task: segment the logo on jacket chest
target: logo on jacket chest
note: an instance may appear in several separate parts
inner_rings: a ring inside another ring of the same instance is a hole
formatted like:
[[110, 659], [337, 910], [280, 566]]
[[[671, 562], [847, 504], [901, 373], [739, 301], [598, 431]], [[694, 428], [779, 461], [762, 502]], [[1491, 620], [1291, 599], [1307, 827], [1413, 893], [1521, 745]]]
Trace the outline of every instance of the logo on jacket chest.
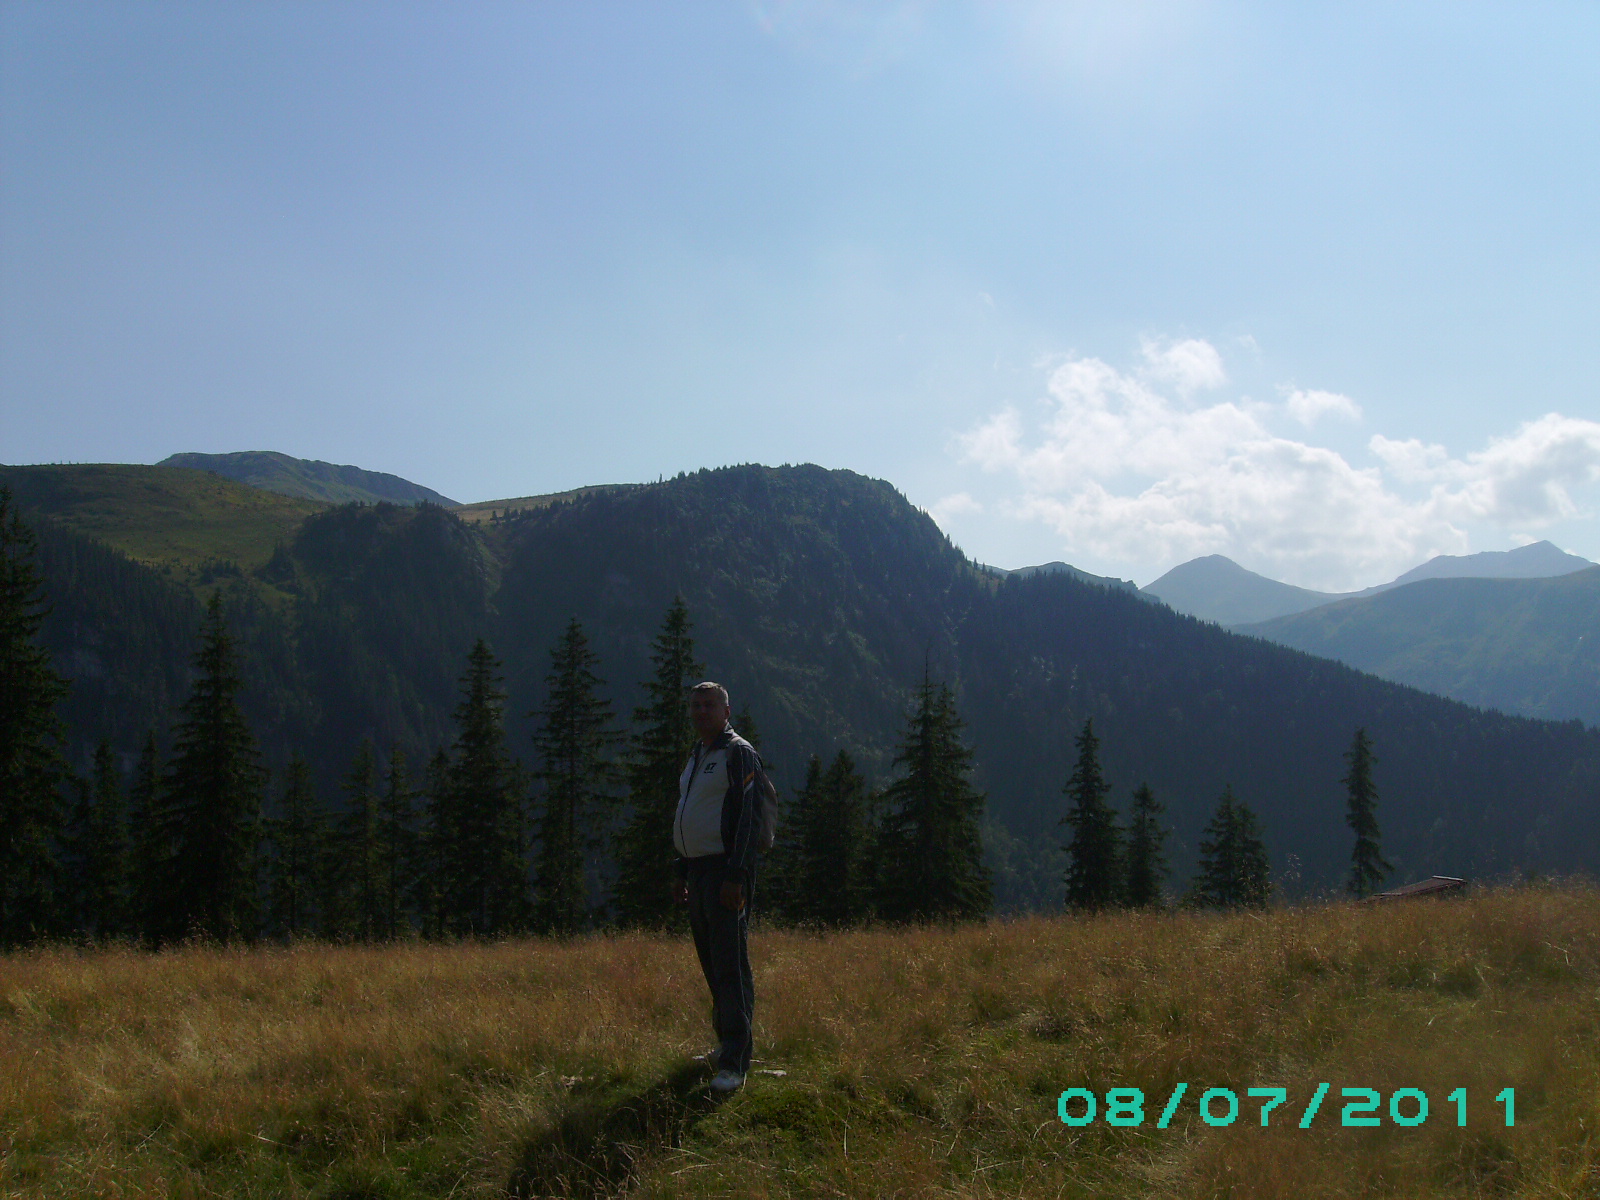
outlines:
[[710, 774], [715, 772], [719, 764], [715, 760], [706, 764], [703, 770], [703, 773]]

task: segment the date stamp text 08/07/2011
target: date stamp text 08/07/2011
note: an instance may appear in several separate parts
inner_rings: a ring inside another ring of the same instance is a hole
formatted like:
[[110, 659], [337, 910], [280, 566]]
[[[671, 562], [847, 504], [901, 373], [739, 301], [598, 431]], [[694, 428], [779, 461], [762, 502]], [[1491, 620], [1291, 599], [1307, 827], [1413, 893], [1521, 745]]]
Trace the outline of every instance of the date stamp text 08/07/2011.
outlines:
[[[1145, 1124], [1144, 1093], [1140, 1088], [1112, 1088], [1105, 1092], [1103, 1101], [1090, 1089], [1075, 1087], [1062, 1092], [1057, 1103], [1058, 1116], [1067, 1126], [1088, 1126], [1098, 1118], [1113, 1126], [1139, 1126]], [[1346, 1127], [1373, 1127], [1383, 1124], [1383, 1095], [1376, 1089], [1347, 1086], [1339, 1091], [1344, 1100], [1338, 1123]], [[1408, 1128], [1422, 1125], [1429, 1119], [1430, 1103], [1426, 1092], [1417, 1088], [1399, 1088], [1388, 1097], [1387, 1114], [1391, 1123]], [[1233, 1125], [1240, 1115], [1240, 1096], [1232, 1089], [1215, 1086], [1203, 1092], [1196, 1101], [1200, 1117], [1208, 1125], [1219, 1127]], [[1288, 1100], [1288, 1090], [1280, 1087], [1254, 1087], [1245, 1090], [1247, 1100], [1260, 1100], [1259, 1125], [1268, 1127], [1273, 1111]], [[1190, 1085], [1182, 1081], [1175, 1086], [1154, 1126], [1165, 1130], [1176, 1115]], [[1310, 1128], [1329, 1092], [1330, 1083], [1321, 1082], [1300, 1115], [1298, 1128]], [[1460, 1086], [1445, 1096], [1445, 1106], [1454, 1105], [1456, 1126], [1466, 1126], [1467, 1091]], [[1515, 1090], [1506, 1086], [1493, 1099], [1504, 1107], [1504, 1125], [1515, 1125]]]

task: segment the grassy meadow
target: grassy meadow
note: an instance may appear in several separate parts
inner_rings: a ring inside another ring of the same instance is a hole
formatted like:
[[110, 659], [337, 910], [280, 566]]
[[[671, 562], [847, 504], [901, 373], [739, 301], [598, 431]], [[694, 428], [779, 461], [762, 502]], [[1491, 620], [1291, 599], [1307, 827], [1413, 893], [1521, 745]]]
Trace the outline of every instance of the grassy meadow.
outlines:
[[106, 544], [143, 563], [174, 568], [192, 577], [206, 560], [229, 560], [247, 572], [268, 562], [277, 543], [290, 541], [306, 517], [331, 507], [326, 503], [267, 492], [202, 471], [187, 468], [112, 464], [0, 467], [0, 479], [10, 484], [22, 504], [40, 510], [75, 531]]
[[[760, 929], [751, 938], [757, 978], [757, 1072], [742, 1093], [716, 1104], [688, 1055], [709, 1045], [704, 987], [686, 939], [639, 935], [486, 944], [89, 951], [47, 949], [0, 958], [0, 1194], [6, 1197], [169, 1196], [463, 1197], [515, 1195], [1316, 1197], [1597, 1196], [1600, 1182], [1600, 891], [1576, 885], [1487, 892], [1455, 900], [1271, 910], [1258, 914], [1140, 914], [1025, 918], [979, 926], [814, 934]], [[1142, 1087], [1146, 1097], [1143, 1126], [1063, 1125], [1056, 1100], [1066, 1088]], [[1379, 1128], [1341, 1127], [1342, 1087], [1380, 1090]], [[1422, 1088], [1432, 1103], [1426, 1123], [1404, 1128], [1389, 1120], [1388, 1097], [1397, 1088]], [[1213, 1085], [1238, 1092], [1240, 1118], [1227, 1128], [1205, 1124], [1195, 1103]], [[1247, 1087], [1286, 1087], [1289, 1098], [1263, 1129]], [[1190, 1086], [1168, 1129], [1153, 1126], [1177, 1082]], [[1320, 1081], [1333, 1087], [1309, 1129], [1298, 1120]], [[1515, 1088], [1515, 1126], [1493, 1096]], [[1467, 1089], [1466, 1127], [1446, 1094]]]
[[494, 514], [518, 513], [527, 510], [547, 507], [558, 502], [578, 499], [595, 493], [630, 490], [644, 485], [613, 484], [582, 487], [563, 492], [524, 497], [475, 502], [454, 506], [450, 511], [469, 524], [486, 525]]

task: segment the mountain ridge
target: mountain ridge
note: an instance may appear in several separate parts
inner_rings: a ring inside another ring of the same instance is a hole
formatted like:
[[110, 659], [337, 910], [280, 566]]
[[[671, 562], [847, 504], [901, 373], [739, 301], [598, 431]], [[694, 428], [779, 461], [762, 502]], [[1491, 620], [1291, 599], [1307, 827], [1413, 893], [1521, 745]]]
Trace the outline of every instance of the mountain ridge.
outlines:
[[156, 465], [206, 471], [250, 486], [285, 495], [331, 503], [386, 502], [412, 504], [426, 502], [452, 508], [458, 503], [435, 491], [392, 474], [316, 460], [299, 459], [276, 451], [246, 451], [217, 454], [190, 452], [173, 454]]
[[[890, 484], [851, 473], [807, 466], [710, 469], [631, 489], [593, 491], [478, 524], [436, 506], [350, 505], [312, 510], [261, 566], [218, 577], [247, 666], [246, 703], [272, 765], [303, 752], [329, 791], [361, 738], [403, 750], [417, 766], [445, 739], [466, 650], [485, 635], [503, 662], [513, 749], [528, 757], [528, 715], [541, 704], [551, 645], [574, 614], [584, 622], [616, 713], [632, 711], [666, 604], [684, 595], [706, 670], [753, 710], [785, 792], [801, 780], [806, 757], [848, 747], [878, 780], [889, 772], [911, 693], [929, 670], [955, 687], [989, 802], [986, 837], [1002, 900], [1015, 907], [1059, 905], [1061, 792], [1081, 722], [1093, 718], [1118, 804], [1143, 779], [1169, 807], [1176, 878], [1192, 867], [1202, 827], [1225, 783], [1259, 811], [1276, 868], [1301, 870], [1308, 886], [1336, 886], [1347, 850], [1339, 780], [1351, 730], [1365, 725], [1378, 745], [1385, 851], [1401, 872], [1459, 874], [1594, 867], [1600, 737], [1579, 728], [1482, 712], [1176, 613], [1134, 594], [1052, 571], [999, 579], [976, 566]], [[194, 596], [134, 561], [101, 555], [92, 571], [70, 567], [94, 559], [82, 536], [47, 518], [41, 524], [52, 605], [46, 644], [95, 688], [77, 711], [72, 752], [80, 763], [103, 733], [125, 757], [138, 749], [125, 740], [167, 710], [187, 671], [187, 650], [174, 648], [194, 619]]]
[[1479, 706], [1541, 719], [1576, 720], [1600, 727], [1600, 566], [1543, 578], [1432, 577], [1234, 630], [1349, 665], [1382, 678]]
[[1352, 592], [1328, 593], [1287, 584], [1253, 572], [1223, 555], [1203, 556], [1180, 564], [1140, 590], [1179, 611], [1229, 627], [1252, 625], [1337, 602], [1370, 596], [1428, 578], [1548, 578], [1585, 570], [1597, 564], [1559, 549], [1546, 540], [1505, 551], [1487, 551], [1465, 556], [1438, 555], [1388, 582]]
[[1382, 588], [1391, 588], [1431, 578], [1466, 578], [1521, 579], [1556, 577], [1593, 568], [1595, 563], [1564, 551], [1546, 539], [1506, 551], [1486, 551], [1464, 556], [1439, 555], [1404, 573]]
[[1138, 592], [1138, 587], [1134, 581], [1096, 575], [1061, 561], [1052, 562], [1008, 570], [1001, 568], [985, 568], [1003, 576], [1012, 576], [1023, 578], [1038, 574], [1063, 573], [1085, 582], [1125, 591]]
[[1257, 622], [1315, 607], [1337, 598], [1336, 594], [1319, 592], [1276, 581], [1248, 570], [1223, 555], [1209, 555], [1194, 559], [1173, 568], [1139, 591], [1185, 614], [1226, 626]]

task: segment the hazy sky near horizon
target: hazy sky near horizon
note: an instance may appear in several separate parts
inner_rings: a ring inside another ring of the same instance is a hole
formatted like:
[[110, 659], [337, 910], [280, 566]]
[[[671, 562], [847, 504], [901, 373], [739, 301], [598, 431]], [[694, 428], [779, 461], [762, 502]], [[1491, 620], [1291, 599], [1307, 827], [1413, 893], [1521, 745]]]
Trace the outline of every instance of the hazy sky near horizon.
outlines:
[[1213, 552], [1302, 586], [1344, 590], [1382, 581], [1434, 554], [1506, 548], [1540, 538], [1600, 560], [1600, 6], [1592, 3], [848, 3], [838, 0], [701, 3], [0, 2], [0, 462], [156, 461], [173, 452], [268, 449], [396, 473], [468, 502], [743, 462], [818, 462], [891, 480], [977, 559], [1008, 567], [1058, 559], [1144, 584], [1178, 562]]

